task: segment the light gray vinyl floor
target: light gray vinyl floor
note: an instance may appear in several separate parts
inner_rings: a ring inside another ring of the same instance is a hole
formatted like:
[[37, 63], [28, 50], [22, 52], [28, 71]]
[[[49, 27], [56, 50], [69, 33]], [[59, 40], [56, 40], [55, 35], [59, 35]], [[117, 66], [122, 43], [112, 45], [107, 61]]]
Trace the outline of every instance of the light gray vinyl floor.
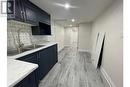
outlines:
[[99, 72], [95, 69], [91, 63], [90, 55], [88, 53], [78, 52], [76, 48], [72, 47], [68, 47], [70, 48], [66, 48], [59, 53], [58, 57], [59, 61], [51, 70], [47, 75], [40, 83], [39, 87], [105, 87], [104, 83], [103, 83], [102, 79], [99, 74]]

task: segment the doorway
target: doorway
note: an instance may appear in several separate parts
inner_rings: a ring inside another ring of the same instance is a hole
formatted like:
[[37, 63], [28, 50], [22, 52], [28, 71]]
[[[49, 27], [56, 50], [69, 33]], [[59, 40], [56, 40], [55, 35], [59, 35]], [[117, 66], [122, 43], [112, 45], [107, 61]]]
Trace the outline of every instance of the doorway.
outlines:
[[71, 30], [71, 46], [78, 47], [78, 28], [77, 27], [73, 27]]
[[78, 46], [78, 27], [68, 27], [70, 28], [66, 28], [65, 31], [65, 45], [77, 48]]

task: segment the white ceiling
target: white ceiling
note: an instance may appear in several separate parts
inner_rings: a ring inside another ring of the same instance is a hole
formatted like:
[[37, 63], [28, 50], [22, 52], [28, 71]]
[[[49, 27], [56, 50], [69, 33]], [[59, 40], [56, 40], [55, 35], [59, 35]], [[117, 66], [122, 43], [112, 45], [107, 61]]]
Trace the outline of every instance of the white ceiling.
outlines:
[[[52, 18], [53, 19], [60, 23], [64, 24], [66, 26], [70, 24], [75, 24], [83, 22], [91, 22], [106, 9], [114, 0], [29, 0], [47, 12], [51, 14]], [[71, 5], [77, 7], [75, 8], [65, 9], [65, 8], [58, 6], [55, 5], [55, 3], [66, 4], [64, 3], [69, 3]], [[72, 23], [71, 20], [73, 18], [77, 21], [74, 23]]]

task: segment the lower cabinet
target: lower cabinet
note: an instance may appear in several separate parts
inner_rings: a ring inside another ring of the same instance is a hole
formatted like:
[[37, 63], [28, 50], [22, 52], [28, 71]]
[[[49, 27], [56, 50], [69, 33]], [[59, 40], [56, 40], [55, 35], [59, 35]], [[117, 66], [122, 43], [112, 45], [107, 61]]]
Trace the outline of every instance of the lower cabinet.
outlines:
[[36, 84], [36, 79], [35, 72], [33, 72], [25, 78], [16, 85], [13, 87], [38, 87], [38, 84]]
[[57, 45], [53, 45], [53, 46], [47, 48], [40, 51], [39, 54], [38, 60], [39, 68], [39, 74], [38, 72], [39, 76], [38, 74], [39, 78], [38, 76], [39, 80], [40, 80], [44, 78], [45, 76], [56, 63], [57, 61], [57, 54], [58, 56], [57, 51]]
[[25, 56], [17, 59], [18, 60], [20, 60], [32, 63], [38, 64], [37, 58], [38, 54], [37, 52], [35, 53], [33, 53]]
[[[18, 60], [24, 61], [32, 63], [38, 64], [38, 60], [37, 59], [38, 55], [37, 51], [36, 53], [33, 53], [25, 56], [17, 59]], [[36, 83], [34, 84], [38, 84], [39, 82], [38, 77], [37, 79], [38, 75], [38, 68], [33, 72], [35, 73], [35, 77]]]
[[[17, 59], [17, 60], [21, 60], [24, 61], [38, 64], [40, 66], [33, 72], [33, 76], [31, 75], [28, 76], [22, 81], [15, 86], [16, 87], [39, 87], [37, 86], [39, 82], [39, 81], [43, 79], [54, 65], [55, 65], [58, 60], [57, 48], [57, 44], [55, 45], [53, 45], [37, 52], [33, 53]], [[32, 85], [31, 82], [28, 81], [31, 81], [33, 78], [33, 80], [35, 79], [34, 83], [33, 81], [34, 85], [33, 83], [34, 86], [31, 86]], [[30, 76], [31, 76], [33, 77], [31, 78]], [[28, 85], [30, 86], [26, 86], [27, 85]]]
[[[46, 75], [48, 70], [49, 70], [50, 66], [49, 64], [50, 60], [49, 62], [50, 54], [51, 54], [48, 49], [48, 48], [45, 49], [40, 51], [39, 53], [38, 62], [39, 66], [39, 70], [38, 75], [39, 73], [38, 78], [40, 80]], [[49, 53], [49, 54], [48, 55], [48, 53]]]

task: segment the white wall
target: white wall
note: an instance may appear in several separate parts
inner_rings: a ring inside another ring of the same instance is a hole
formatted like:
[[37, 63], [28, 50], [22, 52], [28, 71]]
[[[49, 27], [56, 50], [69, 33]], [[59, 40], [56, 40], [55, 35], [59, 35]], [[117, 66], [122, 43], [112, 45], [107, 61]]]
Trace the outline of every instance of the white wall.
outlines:
[[[111, 5], [106, 11], [95, 20], [92, 26], [92, 43], [95, 44], [96, 38], [97, 33], [100, 32], [106, 32], [106, 37], [104, 47], [103, 57], [102, 66], [101, 70], [103, 74], [104, 74], [109, 81], [110, 85], [114, 85], [112, 87], [116, 86], [114, 87], [123, 87], [123, 9], [122, 0], [118, 0]], [[93, 49], [94, 49], [93, 45], [92, 48]]]
[[65, 28], [65, 46], [71, 46], [71, 28]]
[[64, 47], [64, 34], [65, 30], [64, 32], [64, 27], [54, 22], [52, 23], [52, 27], [54, 31], [54, 41], [58, 43], [58, 51], [62, 50]]
[[91, 46], [91, 23], [81, 23], [83, 24], [79, 24], [79, 29], [78, 42], [78, 47], [79, 51], [90, 51], [91, 49], [90, 50]]

